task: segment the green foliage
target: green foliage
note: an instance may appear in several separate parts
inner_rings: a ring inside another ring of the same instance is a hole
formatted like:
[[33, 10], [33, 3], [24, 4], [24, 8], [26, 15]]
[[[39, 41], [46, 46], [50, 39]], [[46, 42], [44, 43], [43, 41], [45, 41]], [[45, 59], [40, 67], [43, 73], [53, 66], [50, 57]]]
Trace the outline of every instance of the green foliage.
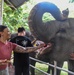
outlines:
[[[29, 29], [28, 24], [28, 18], [29, 12], [27, 12], [28, 10], [26, 5], [22, 7], [17, 8], [19, 9], [13, 10], [8, 6], [5, 4], [4, 5], [3, 18], [3, 24], [8, 26], [10, 28], [11, 32], [16, 31], [17, 28], [21, 26], [23, 26], [27, 29]], [[23, 8], [24, 8], [24, 9], [23, 10]], [[25, 12], [25, 10], [26, 10], [26, 11]]]
[[[36, 67], [39, 69], [45, 71], [43, 72], [47, 72], [48, 66], [44, 64], [38, 63], [36, 63]], [[67, 62], [64, 62], [63, 69], [66, 69], [67, 71], [68, 67]], [[36, 74], [37, 75], [46, 75], [41, 72], [37, 70], [35, 70]], [[61, 75], [68, 75], [68, 73], [64, 71], [61, 71]]]
[[46, 13], [44, 14], [43, 15], [42, 19], [43, 21], [44, 22], [48, 22], [46, 21], [54, 20], [53, 15], [52, 17], [50, 13]]
[[8, 26], [10, 28], [11, 32], [15, 32], [16, 31], [18, 27], [22, 26], [26, 28], [26, 30], [29, 30], [28, 23], [28, 19], [29, 13], [31, 9], [35, 4], [34, 0], [29, 0], [29, 1], [23, 4], [22, 6], [15, 10], [12, 10], [8, 5], [4, 3], [3, 17], [3, 24]]
[[69, 0], [70, 3], [73, 3], [74, 1], [74, 0]]

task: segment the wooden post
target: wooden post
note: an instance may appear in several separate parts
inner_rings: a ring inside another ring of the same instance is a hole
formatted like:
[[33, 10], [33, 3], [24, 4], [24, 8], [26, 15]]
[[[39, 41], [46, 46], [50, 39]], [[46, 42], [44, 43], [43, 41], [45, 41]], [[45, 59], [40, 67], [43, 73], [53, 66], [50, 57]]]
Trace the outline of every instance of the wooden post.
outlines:
[[0, 25], [2, 25], [3, 19], [3, 8], [4, 0], [0, 0]]

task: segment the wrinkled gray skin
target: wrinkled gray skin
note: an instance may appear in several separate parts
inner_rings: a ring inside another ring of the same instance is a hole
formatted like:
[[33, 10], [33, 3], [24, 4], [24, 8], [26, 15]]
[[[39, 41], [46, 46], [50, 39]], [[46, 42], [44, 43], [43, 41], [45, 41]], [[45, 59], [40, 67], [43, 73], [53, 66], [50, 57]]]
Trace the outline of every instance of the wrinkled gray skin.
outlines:
[[[34, 6], [30, 13], [29, 18], [29, 26], [32, 33], [37, 39], [46, 42], [44, 43], [48, 43], [50, 42], [54, 44], [52, 50], [51, 49], [50, 53], [48, 53], [47, 57], [50, 59], [57, 61], [58, 64], [59, 62], [61, 67], [62, 67], [62, 63], [65, 61], [69, 61], [70, 62], [69, 65], [70, 66], [69, 69], [74, 72], [73, 66], [74, 64], [72, 60], [72, 62], [68, 60], [70, 60], [70, 54], [74, 52], [74, 18], [70, 18], [66, 17], [69, 15], [65, 16], [63, 16], [65, 15], [61, 13], [57, 6], [51, 3], [47, 2], [42, 2]], [[42, 17], [44, 13], [47, 13], [45, 12], [51, 13], [51, 15], [57, 20], [50, 21], [45, 23], [42, 21]]]

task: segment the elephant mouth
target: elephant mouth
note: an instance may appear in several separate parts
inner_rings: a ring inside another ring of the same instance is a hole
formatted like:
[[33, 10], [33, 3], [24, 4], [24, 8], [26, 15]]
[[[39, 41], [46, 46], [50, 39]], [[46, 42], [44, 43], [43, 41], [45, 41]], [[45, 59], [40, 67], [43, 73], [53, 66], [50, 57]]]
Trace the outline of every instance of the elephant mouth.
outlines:
[[45, 54], [51, 51], [52, 47], [52, 44], [50, 43], [46, 44], [45, 43], [44, 47], [41, 48], [37, 50], [37, 53], [41, 55]]

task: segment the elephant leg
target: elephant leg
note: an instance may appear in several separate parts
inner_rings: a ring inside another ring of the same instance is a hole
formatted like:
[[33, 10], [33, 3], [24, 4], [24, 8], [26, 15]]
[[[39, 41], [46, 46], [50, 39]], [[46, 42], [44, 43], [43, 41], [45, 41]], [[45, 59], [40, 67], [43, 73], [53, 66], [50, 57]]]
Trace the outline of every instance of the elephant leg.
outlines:
[[[54, 75], [54, 67], [49, 66], [48, 69], [47, 73], [51, 73], [49, 72], [52, 71], [52, 75]], [[63, 63], [65, 62], [57, 62], [57, 66], [62, 68], [63, 67]], [[61, 74], [61, 70], [57, 69], [56, 71], [56, 75], [60, 75]], [[54, 65], [54, 61], [50, 61], [49, 63]]]
[[[35, 75], [35, 69], [31, 67], [30, 66], [31, 75]], [[30, 63], [31, 65], [35, 66], [36, 62], [36, 61], [31, 60]]]
[[[57, 62], [57, 66], [62, 68], [63, 67], [63, 63], [65, 62]], [[56, 74], [57, 73], [56, 75], [60, 75], [61, 74], [61, 70], [57, 69], [56, 72], [57, 70]]]
[[54, 75], [54, 68], [50, 66], [49, 65], [47, 72], [47, 73], [51, 74], [50, 73], [52, 73], [52, 75]]
[[[49, 74], [52, 73], [52, 75], [54, 74], [54, 68], [50, 66], [48, 66], [47, 74], [48, 72]], [[49, 63], [51, 64], [55, 64], [53, 63], [55, 62], [50, 60]]]
[[[74, 60], [69, 60], [68, 63], [68, 70], [74, 72]], [[69, 73], [68, 73], [68, 75], [74, 75]]]

